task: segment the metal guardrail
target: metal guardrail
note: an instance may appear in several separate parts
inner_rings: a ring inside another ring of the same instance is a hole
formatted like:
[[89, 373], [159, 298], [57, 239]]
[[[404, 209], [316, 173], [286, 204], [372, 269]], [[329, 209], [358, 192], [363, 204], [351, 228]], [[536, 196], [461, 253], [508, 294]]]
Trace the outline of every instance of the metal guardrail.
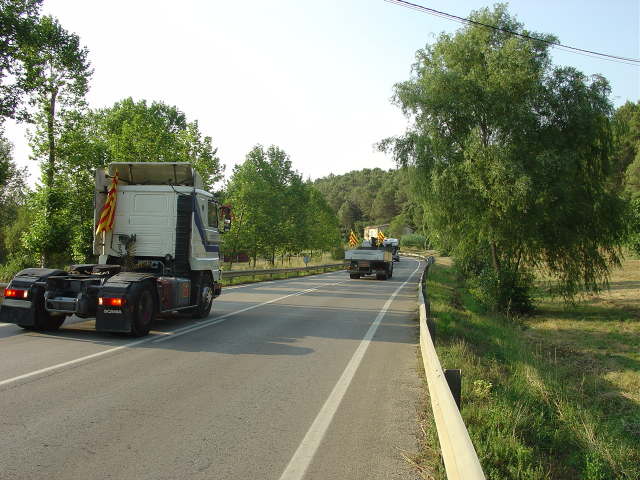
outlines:
[[421, 276], [418, 302], [420, 317], [420, 345], [433, 413], [444, 463], [448, 480], [485, 480], [485, 476], [452, 392], [440, 363], [428, 325], [430, 313], [429, 304], [425, 301], [426, 279], [430, 265], [436, 262], [433, 256], [427, 258], [417, 255], [410, 255], [425, 259], [427, 264]]
[[[222, 278], [226, 278], [230, 279], [249, 276], [254, 277], [260, 275], [268, 275], [271, 277], [276, 274], [282, 274], [295, 273], [319, 270], [326, 271], [332, 268], [343, 268], [348, 264], [344, 263], [337, 263], [335, 264], [329, 264], [301, 267], [296, 267], [280, 269], [243, 270], [238, 270], [222, 271]], [[4, 297], [4, 289], [9, 284], [5, 283], [0, 283], [0, 298]]]

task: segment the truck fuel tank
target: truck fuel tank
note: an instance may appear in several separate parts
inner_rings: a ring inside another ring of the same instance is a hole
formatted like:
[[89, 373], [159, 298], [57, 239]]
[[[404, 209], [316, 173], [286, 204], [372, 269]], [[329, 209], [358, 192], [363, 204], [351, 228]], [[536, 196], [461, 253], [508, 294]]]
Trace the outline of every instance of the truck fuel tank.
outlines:
[[159, 277], [157, 280], [158, 297], [160, 301], [160, 306], [161, 310], [169, 310], [175, 308], [185, 307], [190, 305], [191, 297], [191, 280], [187, 278], [175, 277]]

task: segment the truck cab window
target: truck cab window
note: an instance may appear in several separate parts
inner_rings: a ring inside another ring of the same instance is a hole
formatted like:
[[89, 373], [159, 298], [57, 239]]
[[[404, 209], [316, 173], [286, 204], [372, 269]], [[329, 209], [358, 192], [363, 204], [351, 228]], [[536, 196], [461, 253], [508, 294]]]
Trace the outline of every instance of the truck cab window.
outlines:
[[217, 206], [214, 202], [210, 201], [208, 203], [208, 225], [209, 227], [218, 228], [218, 221]]

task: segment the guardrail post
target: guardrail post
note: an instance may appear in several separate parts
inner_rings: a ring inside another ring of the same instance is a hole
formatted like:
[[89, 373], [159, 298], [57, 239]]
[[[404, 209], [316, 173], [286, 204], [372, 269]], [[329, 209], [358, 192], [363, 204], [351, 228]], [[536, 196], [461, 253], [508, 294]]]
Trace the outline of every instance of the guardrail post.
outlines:
[[444, 369], [444, 374], [454, 399], [459, 411], [461, 407], [461, 369]]

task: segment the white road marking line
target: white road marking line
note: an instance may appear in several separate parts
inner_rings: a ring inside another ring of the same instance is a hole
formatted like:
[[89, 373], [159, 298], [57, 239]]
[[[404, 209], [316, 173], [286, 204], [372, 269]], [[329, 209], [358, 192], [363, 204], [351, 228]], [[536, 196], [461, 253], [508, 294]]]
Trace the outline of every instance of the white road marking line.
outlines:
[[234, 315], [293, 296], [300, 295], [332, 285], [336, 285], [347, 282], [340, 282], [321, 286], [296, 292], [265, 302], [238, 310], [210, 320], [202, 322], [196, 326], [189, 326], [178, 329], [174, 331], [163, 332], [164, 337], [158, 338], [155, 335], [119, 346], [61, 363], [0, 381], [0, 387], [22, 380], [42, 374], [50, 372], [108, 354], [131, 347], [150, 342], [154, 343], [174, 338], [190, 332], [196, 330], [219, 323]]
[[400, 291], [413, 277], [420, 267], [420, 263], [418, 260], [418, 266], [404, 283], [396, 289], [384, 305], [371, 325], [333, 389], [290, 461], [279, 480], [301, 480], [304, 476], [315, 455], [330, 424], [363, 358], [370, 343], [393, 300]]
[[188, 326], [170, 333], [170, 335], [162, 338], [154, 339], [151, 343], [159, 343], [206, 327], [220, 323], [232, 316], [266, 305], [294, 296], [302, 295], [306, 293], [330, 286], [346, 283], [344, 280], [343, 282], [331, 283], [293, 293], [254, 305], [232, 312], [223, 315], [202, 323], [195, 326]]

